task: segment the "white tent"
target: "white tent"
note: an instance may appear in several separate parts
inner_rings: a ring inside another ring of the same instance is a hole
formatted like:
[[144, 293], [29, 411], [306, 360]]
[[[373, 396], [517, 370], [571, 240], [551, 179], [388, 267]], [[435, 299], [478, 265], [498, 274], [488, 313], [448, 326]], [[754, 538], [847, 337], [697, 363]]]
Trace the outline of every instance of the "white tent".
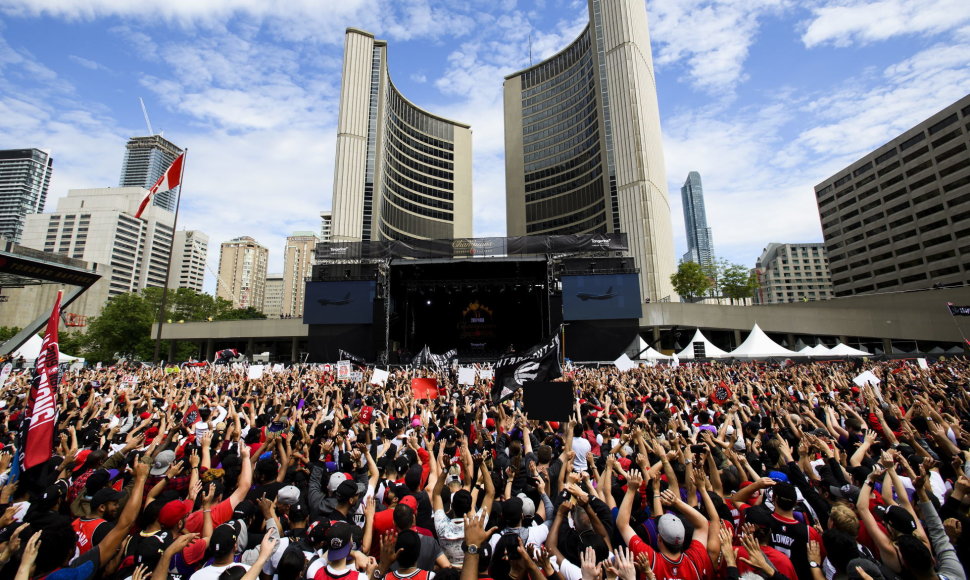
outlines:
[[648, 344], [643, 338], [638, 335], [631, 345], [627, 350], [627, 353], [631, 359], [640, 360], [654, 360], [669, 359], [670, 357], [665, 355], [648, 346]]
[[647, 360], [653, 360], [670, 359], [671, 357], [663, 354], [657, 351], [650, 346], [641, 356], [642, 359]]
[[[27, 364], [33, 364], [40, 352], [44, 340], [39, 336], [35, 334], [30, 337], [20, 348], [11, 355], [12, 361], [22, 356]], [[63, 352], [59, 353], [59, 363], [69, 363], [77, 361], [83, 361], [83, 358], [74, 357]]]
[[778, 344], [772, 340], [755, 324], [746, 340], [728, 355], [734, 357], [749, 358], [790, 356], [802, 356], [801, 353], [787, 349]]
[[829, 356], [832, 354], [831, 349], [820, 343], [811, 349], [811, 356]]
[[803, 355], [806, 356], [815, 356], [814, 352], [813, 347], [808, 346], [804, 346], [804, 347], [798, 350], [798, 353]]
[[712, 358], [724, 356], [728, 353], [717, 347], [706, 338], [698, 328], [693, 337], [689, 342], [686, 348], [676, 355], [681, 359], [694, 359], [694, 343], [699, 342], [704, 343], [705, 353], [705, 357]]
[[830, 350], [830, 354], [836, 356], [868, 356], [870, 353], [850, 347], [842, 343], [839, 343]]

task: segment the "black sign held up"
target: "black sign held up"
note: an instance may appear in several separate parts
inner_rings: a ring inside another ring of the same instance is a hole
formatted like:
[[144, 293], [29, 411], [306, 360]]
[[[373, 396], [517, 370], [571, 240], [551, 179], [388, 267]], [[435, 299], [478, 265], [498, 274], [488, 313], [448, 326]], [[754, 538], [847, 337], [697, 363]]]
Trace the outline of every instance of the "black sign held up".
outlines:
[[530, 420], [551, 421], [568, 421], [575, 405], [575, 397], [573, 384], [570, 380], [565, 382], [536, 382], [523, 387], [523, 403], [526, 415]]

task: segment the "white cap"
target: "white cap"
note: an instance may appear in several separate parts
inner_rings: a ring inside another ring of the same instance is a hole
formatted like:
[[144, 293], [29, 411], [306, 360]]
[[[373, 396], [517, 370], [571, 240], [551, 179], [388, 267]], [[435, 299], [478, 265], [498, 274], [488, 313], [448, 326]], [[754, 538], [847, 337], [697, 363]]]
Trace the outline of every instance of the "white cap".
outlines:
[[670, 546], [682, 546], [685, 538], [685, 527], [682, 521], [676, 516], [672, 514], [663, 514], [658, 521], [658, 532], [660, 537]]

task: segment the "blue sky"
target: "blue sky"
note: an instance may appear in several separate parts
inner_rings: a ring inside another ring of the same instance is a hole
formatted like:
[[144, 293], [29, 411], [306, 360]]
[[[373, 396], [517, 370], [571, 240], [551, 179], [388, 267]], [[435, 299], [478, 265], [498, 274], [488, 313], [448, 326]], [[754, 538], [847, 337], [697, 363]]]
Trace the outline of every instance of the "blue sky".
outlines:
[[[217, 268], [219, 242], [249, 234], [270, 249], [270, 271], [282, 271], [283, 238], [294, 230], [319, 230], [319, 211], [330, 206], [344, 28], [362, 28], [389, 42], [390, 72], [397, 86], [413, 103], [473, 126], [475, 234], [505, 235], [502, 77], [529, 65], [529, 43], [536, 61], [557, 52], [578, 36], [588, 19], [585, 1], [563, 0], [287, 0], [0, 0], [0, 148], [38, 147], [52, 151], [56, 165], [47, 208], [72, 188], [116, 186], [128, 136], [147, 134], [138, 99], [145, 99], [154, 129], [188, 150], [180, 227], [204, 230], [210, 237], [210, 267]], [[970, 91], [970, 1], [957, 0], [656, 0], [648, 3], [677, 256], [685, 250], [680, 188], [690, 170], [700, 171], [717, 255], [751, 267], [767, 243], [822, 240], [812, 187], [829, 175]]]

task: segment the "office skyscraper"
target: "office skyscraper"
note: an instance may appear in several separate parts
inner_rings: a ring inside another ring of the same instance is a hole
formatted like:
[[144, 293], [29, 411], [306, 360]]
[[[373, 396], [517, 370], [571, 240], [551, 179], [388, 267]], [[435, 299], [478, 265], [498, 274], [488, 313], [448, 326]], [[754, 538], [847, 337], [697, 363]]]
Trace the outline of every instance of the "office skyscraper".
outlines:
[[[151, 188], [181, 153], [182, 149], [159, 135], [143, 137], [131, 137], [127, 144], [119, 186], [124, 187], [141, 187], [145, 189]], [[153, 205], [175, 212], [177, 189], [165, 192], [158, 192], [153, 199]]]
[[970, 99], [969, 95], [947, 107], [818, 184], [815, 189], [825, 243], [830, 261], [835, 296], [923, 289], [938, 285], [964, 285], [970, 282], [970, 120]]
[[0, 150], [0, 236], [17, 243], [21, 241], [27, 215], [43, 212], [52, 172], [52, 159], [46, 152], [36, 149]]
[[660, 300], [674, 296], [670, 278], [676, 266], [651, 50], [645, 6], [642, 0], [588, 0], [590, 23], [573, 43], [547, 60], [507, 77], [504, 83], [508, 236], [524, 235], [625, 232], [640, 272], [642, 297]]
[[22, 245], [36, 249], [61, 254], [91, 262], [110, 266], [111, 272], [108, 278], [108, 296], [136, 291], [149, 287], [163, 287], [173, 240], [174, 213], [162, 208], [150, 205], [140, 219], [133, 218], [145, 192], [139, 187], [70, 190], [67, 196], [59, 199], [55, 212], [32, 214], [27, 217]]
[[683, 261], [690, 261], [705, 265], [712, 265], [714, 260], [714, 254], [711, 230], [707, 224], [702, 185], [699, 173], [692, 170], [681, 190], [688, 248], [683, 257]]
[[173, 251], [169, 281], [169, 288], [188, 288], [202, 293], [207, 258], [209, 237], [204, 233], [196, 230], [181, 230], [174, 233]]
[[334, 241], [439, 239], [471, 236], [472, 226], [471, 157], [471, 131], [469, 126], [442, 118], [417, 107], [399, 93], [390, 78], [387, 65], [387, 44], [362, 31], [349, 28], [346, 32], [335, 163], [332, 211]]
[[330, 242], [332, 235], [332, 230], [333, 212], [325, 210], [320, 212], [321, 223], [320, 234], [320, 242]]
[[832, 297], [832, 284], [825, 247], [823, 243], [810, 243], [792, 244], [770, 243], [756, 262], [755, 271], [759, 285], [753, 297], [754, 304], [769, 304], [824, 300]]
[[265, 286], [267, 277], [268, 249], [257, 242], [251, 237], [243, 236], [221, 244], [216, 296], [231, 301], [235, 309], [252, 307], [261, 312], [264, 306]]
[[314, 260], [314, 251], [316, 244], [321, 240], [312, 232], [296, 232], [287, 237], [284, 258], [283, 290], [281, 311], [283, 315], [296, 316], [302, 316], [303, 310], [306, 281], [310, 276]]
[[267, 317], [274, 318], [281, 318], [283, 311], [283, 284], [284, 278], [283, 274], [268, 274], [265, 283], [264, 302], [262, 311]]

